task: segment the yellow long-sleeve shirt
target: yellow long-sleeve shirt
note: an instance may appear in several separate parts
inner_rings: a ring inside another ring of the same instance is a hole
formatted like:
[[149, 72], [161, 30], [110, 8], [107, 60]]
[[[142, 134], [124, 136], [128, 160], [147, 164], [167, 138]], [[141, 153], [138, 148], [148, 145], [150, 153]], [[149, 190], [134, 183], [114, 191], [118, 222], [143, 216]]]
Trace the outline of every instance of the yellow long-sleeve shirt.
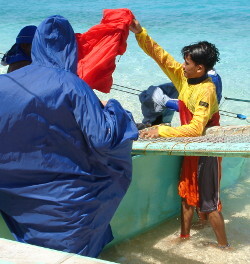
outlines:
[[158, 64], [163, 71], [169, 78], [172, 81], [179, 93], [178, 99], [182, 101], [193, 115], [192, 121], [188, 124], [177, 127], [161, 126], [158, 127], [158, 132], [160, 136], [167, 137], [193, 137], [202, 135], [205, 127], [215, 112], [218, 112], [218, 105], [215, 86], [211, 80], [211, 78], [206, 79], [200, 83], [196, 84], [189, 84], [187, 79], [184, 75], [182, 64], [174, 60], [174, 58], [153, 40], [147, 33], [146, 29], [144, 27], [142, 32], [135, 35], [139, 45], [145, 53], [152, 57]]

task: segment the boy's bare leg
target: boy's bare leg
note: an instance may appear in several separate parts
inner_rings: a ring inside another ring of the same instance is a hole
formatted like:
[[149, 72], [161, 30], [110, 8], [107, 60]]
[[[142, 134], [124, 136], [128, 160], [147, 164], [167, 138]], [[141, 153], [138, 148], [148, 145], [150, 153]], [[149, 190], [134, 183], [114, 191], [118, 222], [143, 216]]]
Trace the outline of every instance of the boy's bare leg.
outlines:
[[201, 212], [199, 208], [197, 206], [196, 209], [195, 208], [198, 217], [198, 221], [197, 222], [192, 224], [192, 228], [199, 229], [201, 229], [208, 225], [209, 221], [208, 222], [208, 217], [207, 213], [205, 213]]
[[189, 206], [185, 200], [182, 200], [181, 213], [181, 234], [182, 236], [189, 235], [190, 233], [191, 224], [194, 212], [194, 206]]
[[197, 206], [196, 208], [196, 212], [198, 216], [199, 219], [203, 221], [204, 221], [208, 220], [207, 213], [205, 213], [201, 212], [199, 208]]
[[208, 217], [211, 225], [215, 233], [217, 239], [218, 245], [219, 246], [228, 246], [228, 243], [226, 235], [224, 219], [222, 213], [217, 210], [209, 213], [208, 212]]
[[206, 213], [199, 212], [199, 219], [205, 222], [208, 220], [207, 215]]

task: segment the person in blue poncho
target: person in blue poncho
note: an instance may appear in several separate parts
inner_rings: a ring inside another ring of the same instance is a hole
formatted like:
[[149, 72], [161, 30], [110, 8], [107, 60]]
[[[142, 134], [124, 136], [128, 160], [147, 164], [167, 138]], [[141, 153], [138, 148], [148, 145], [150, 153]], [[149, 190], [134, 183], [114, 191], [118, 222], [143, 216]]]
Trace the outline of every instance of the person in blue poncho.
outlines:
[[21, 29], [19, 33], [16, 38], [16, 43], [13, 45], [9, 51], [5, 53], [1, 61], [2, 66], [8, 66], [7, 74], [8, 73], [18, 69], [28, 65], [31, 63], [31, 51], [32, 41], [37, 27], [33, 25], [28, 25]]
[[37, 28], [32, 45], [32, 64], [7, 74], [0, 75], [0, 114], [1, 118], [0, 127], [0, 211], [12, 233], [18, 241], [58, 250], [94, 257], [98, 256], [103, 247], [113, 239], [110, 225], [110, 221], [127, 190], [131, 180], [132, 169], [131, 150], [133, 140], [137, 140], [138, 132], [132, 116], [128, 111], [124, 110], [118, 101], [111, 98], [104, 107], [90, 87], [76, 75], [77, 59], [77, 47], [74, 32], [67, 19], [60, 16], [51, 16], [43, 21]]

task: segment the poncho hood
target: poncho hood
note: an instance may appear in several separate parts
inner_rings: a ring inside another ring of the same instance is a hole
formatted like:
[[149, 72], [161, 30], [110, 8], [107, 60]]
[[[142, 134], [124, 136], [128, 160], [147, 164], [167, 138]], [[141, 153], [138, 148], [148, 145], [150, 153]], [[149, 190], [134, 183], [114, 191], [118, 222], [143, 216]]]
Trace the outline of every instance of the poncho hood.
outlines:
[[63, 69], [71, 72], [76, 73], [77, 65], [77, 46], [75, 37], [73, 29], [68, 20], [63, 17], [58, 15], [54, 15], [49, 17], [42, 22], [38, 27], [35, 34], [32, 45], [32, 60], [33, 64], [37, 64], [43, 66]]

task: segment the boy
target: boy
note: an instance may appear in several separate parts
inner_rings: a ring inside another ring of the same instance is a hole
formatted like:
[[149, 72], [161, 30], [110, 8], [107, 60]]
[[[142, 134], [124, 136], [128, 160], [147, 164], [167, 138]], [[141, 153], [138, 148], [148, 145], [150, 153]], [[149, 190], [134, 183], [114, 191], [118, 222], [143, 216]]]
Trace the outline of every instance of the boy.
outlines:
[[[136, 34], [136, 38], [141, 48], [158, 63], [160, 67], [173, 83], [179, 93], [178, 102], [181, 123], [182, 125], [178, 127], [160, 126], [141, 132], [140, 136], [146, 138], [169, 137], [191, 137], [200, 136], [203, 134], [205, 127], [219, 125], [219, 120], [218, 103], [214, 84], [207, 74], [219, 60], [219, 52], [214, 45], [206, 41], [201, 42], [182, 48], [182, 54], [185, 62], [182, 64], [174, 60], [172, 56], [162, 48], [148, 35], [146, 30], [142, 28], [138, 21], [134, 20], [129, 29]], [[226, 236], [224, 220], [221, 211], [221, 204], [219, 199], [220, 163], [221, 159], [213, 157], [184, 157], [179, 188], [179, 194], [182, 198], [181, 229], [180, 238], [189, 238], [191, 223], [195, 207], [199, 207], [202, 212], [207, 214], [217, 239], [218, 247], [225, 248], [229, 247]], [[169, 100], [166, 96], [161, 104], [167, 105]]]

